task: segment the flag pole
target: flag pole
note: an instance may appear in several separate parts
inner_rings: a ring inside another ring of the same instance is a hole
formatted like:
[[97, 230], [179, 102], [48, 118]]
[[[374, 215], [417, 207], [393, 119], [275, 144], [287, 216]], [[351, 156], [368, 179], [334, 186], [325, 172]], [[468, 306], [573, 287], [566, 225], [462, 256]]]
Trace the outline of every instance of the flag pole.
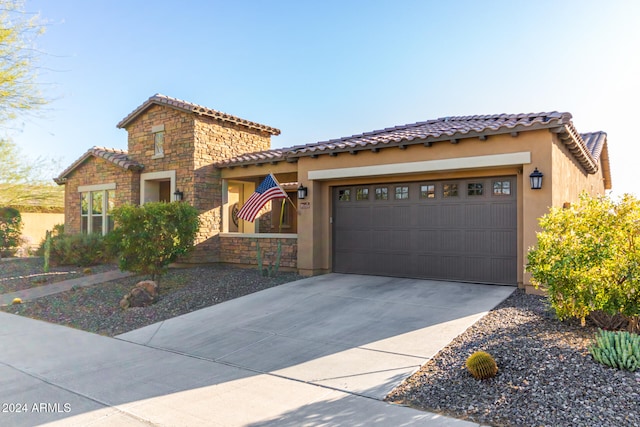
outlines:
[[[296, 212], [297, 214], [298, 210], [296, 206], [287, 194], [286, 200], [288, 200], [289, 201]], [[279, 182], [275, 177], [271, 171], [269, 173], [278, 186], [282, 189], [282, 188]], [[286, 194], [286, 191], [283, 190], [285, 194]]]

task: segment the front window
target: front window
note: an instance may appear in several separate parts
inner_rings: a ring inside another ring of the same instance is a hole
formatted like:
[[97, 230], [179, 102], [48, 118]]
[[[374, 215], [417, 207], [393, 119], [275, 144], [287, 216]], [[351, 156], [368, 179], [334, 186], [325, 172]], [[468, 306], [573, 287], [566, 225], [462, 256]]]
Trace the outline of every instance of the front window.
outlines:
[[81, 231], [86, 234], [91, 233], [96, 233], [105, 234], [113, 229], [113, 220], [110, 213], [114, 206], [115, 200], [115, 190], [98, 190], [96, 191], [81, 192]]

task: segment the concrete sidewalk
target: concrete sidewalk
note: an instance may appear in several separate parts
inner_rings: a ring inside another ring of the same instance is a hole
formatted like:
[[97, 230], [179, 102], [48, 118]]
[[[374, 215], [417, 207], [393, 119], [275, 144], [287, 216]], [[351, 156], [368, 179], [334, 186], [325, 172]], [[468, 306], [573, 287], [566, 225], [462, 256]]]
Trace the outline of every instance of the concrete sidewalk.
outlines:
[[513, 292], [514, 288], [367, 276], [328, 274], [285, 284], [124, 334], [115, 339], [0, 312], [0, 338], [4, 348], [0, 352], [0, 402], [13, 405], [8, 412], [0, 412], [0, 425], [22, 426], [47, 425], [137, 426], [164, 425], [209, 426], [397, 426], [418, 425], [441, 426], [472, 426], [476, 424], [383, 402], [384, 396], [447, 343]]
[[48, 285], [36, 286], [28, 289], [0, 295], [0, 306], [9, 305], [16, 298], [20, 298], [24, 302], [33, 300], [42, 297], [62, 292], [67, 291], [73, 288], [90, 286], [131, 276], [133, 273], [114, 270], [108, 272], [92, 274], [77, 278], [53, 283]]

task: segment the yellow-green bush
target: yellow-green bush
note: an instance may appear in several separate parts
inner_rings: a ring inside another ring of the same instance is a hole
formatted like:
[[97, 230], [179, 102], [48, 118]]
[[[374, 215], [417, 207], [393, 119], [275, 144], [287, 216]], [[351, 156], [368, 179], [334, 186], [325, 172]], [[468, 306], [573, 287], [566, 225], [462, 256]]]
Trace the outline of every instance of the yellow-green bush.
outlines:
[[532, 275], [532, 283], [546, 290], [551, 304], [560, 319], [575, 317], [583, 322], [590, 313], [599, 310], [613, 315], [620, 313], [629, 320], [629, 330], [633, 331], [638, 328], [638, 316], [640, 312], [640, 202], [631, 195], [626, 195], [616, 202], [607, 197], [593, 197], [583, 194], [579, 202], [567, 209], [554, 208], [539, 221], [542, 231], [537, 234], [537, 246], [529, 251], [527, 269]]

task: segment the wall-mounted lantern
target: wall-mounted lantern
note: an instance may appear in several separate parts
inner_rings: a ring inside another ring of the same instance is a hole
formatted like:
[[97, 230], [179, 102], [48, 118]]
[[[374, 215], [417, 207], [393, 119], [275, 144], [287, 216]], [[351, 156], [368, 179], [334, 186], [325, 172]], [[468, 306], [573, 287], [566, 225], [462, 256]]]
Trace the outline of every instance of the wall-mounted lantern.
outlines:
[[541, 189], [542, 185], [543, 174], [539, 171], [538, 172], [537, 166], [529, 176], [530, 180], [530, 186], [532, 190], [537, 190]]
[[301, 183], [297, 190], [297, 196], [299, 200], [303, 200], [307, 197], [308, 191], [307, 187], [304, 187]]
[[182, 201], [184, 196], [183, 192], [177, 189], [176, 190], [173, 194], [173, 200], [178, 202]]

